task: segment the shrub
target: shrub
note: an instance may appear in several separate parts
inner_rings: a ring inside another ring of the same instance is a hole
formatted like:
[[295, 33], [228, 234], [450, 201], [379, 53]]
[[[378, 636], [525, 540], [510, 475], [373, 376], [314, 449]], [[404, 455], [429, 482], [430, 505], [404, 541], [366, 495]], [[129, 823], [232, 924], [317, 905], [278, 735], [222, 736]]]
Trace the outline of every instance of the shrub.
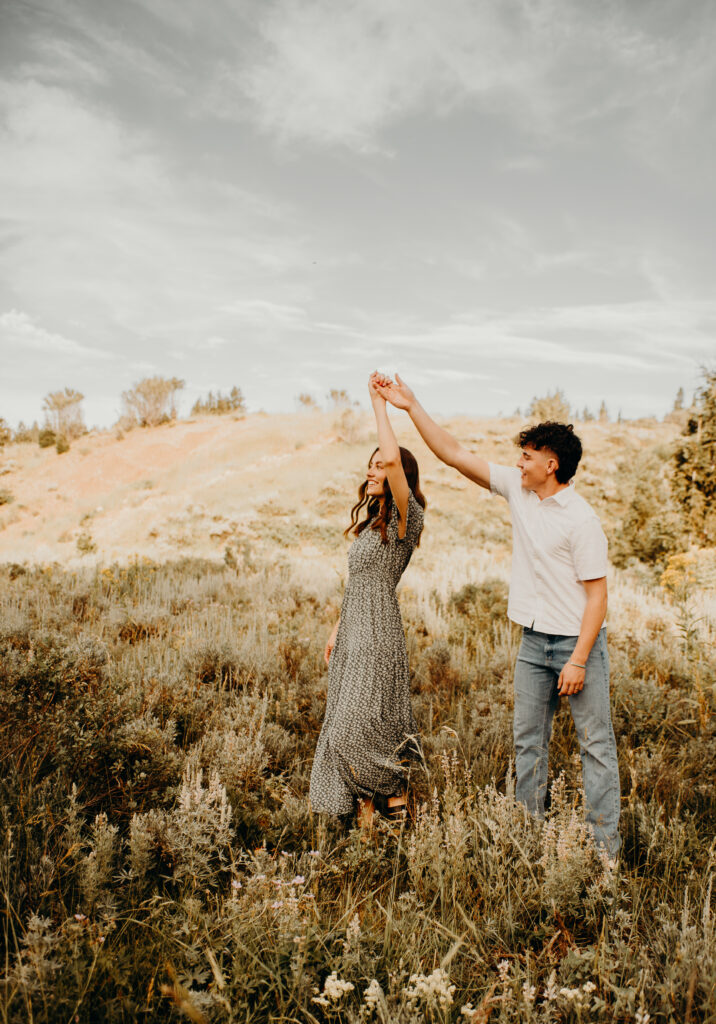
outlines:
[[633, 460], [621, 463], [618, 468], [617, 479], [618, 495], [626, 507], [614, 534], [610, 554], [615, 566], [623, 567], [633, 558], [651, 565], [662, 565], [670, 555], [684, 547], [683, 531], [679, 515], [672, 499], [666, 473], [669, 464], [662, 449], [654, 448], [639, 455]]
[[680, 504], [685, 527], [699, 544], [704, 546], [716, 544], [716, 371], [705, 371], [703, 384], [696, 394], [695, 401], [681, 439], [676, 447], [673, 458], [674, 471], [673, 488], [675, 497]]
[[68, 440], [63, 436], [57, 436], [55, 447], [58, 454], [63, 454], [70, 450], [70, 445]]
[[570, 408], [562, 389], [556, 389], [553, 393], [549, 392], [546, 396], [533, 398], [528, 410], [528, 416], [541, 422], [549, 421], [562, 422], [568, 422], [570, 415]]
[[246, 412], [246, 403], [241, 391], [238, 387], [234, 386], [225, 397], [220, 390], [215, 396], [211, 391], [205, 399], [197, 399], [191, 410], [192, 415], [205, 414], [223, 414], [233, 412], [243, 417]]
[[39, 428], [36, 420], [30, 427], [26, 426], [24, 422], [20, 421], [16, 430], [13, 436], [13, 440], [17, 443], [37, 443], [39, 435]]
[[348, 392], [344, 389], [340, 389], [332, 388], [327, 395], [327, 399], [333, 403], [334, 408], [341, 409], [351, 406], [351, 400]]
[[310, 393], [304, 392], [299, 394], [296, 398], [297, 403], [303, 408], [309, 411], [312, 411], [318, 409], [318, 403], [314, 397]]
[[177, 378], [166, 379], [159, 376], [145, 378], [136, 383], [130, 390], [123, 392], [122, 399], [125, 417], [133, 423], [145, 427], [156, 426], [163, 422], [176, 418], [176, 409], [175, 402], [177, 392], [184, 387], [184, 381]]
[[81, 393], [69, 387], [50, 393], [44, 398], [43, 407], [45, 411], [48, 429], [52, 430], [56, 436], [72, 440], [87, 432], [84, 424], [82, 411], [80, 407], [84, 397]]
[[38, 439], [39, 447], [44, 448], [55, 446], [58, 438], [54, 432], [50, 428], [45, 428], [39, 432]]
[[364, 434], [362, 418], [358, 412], [351, 408], [344, 408], [342, 412], [337, 415], [334, 426], [337, 432], [338, 439], [343, 442], [349, 444], [355, 444], [362, 440]]
[[77, 537], [76, 546], [78, 552], [83, 555], [92, 553], [97, 550], [95, 542], [89, 533], [83, 532]]
[[9, 426], [4, 419], [0, 416], [0, 448], [1, 448], [12, 440], [12, 432]]

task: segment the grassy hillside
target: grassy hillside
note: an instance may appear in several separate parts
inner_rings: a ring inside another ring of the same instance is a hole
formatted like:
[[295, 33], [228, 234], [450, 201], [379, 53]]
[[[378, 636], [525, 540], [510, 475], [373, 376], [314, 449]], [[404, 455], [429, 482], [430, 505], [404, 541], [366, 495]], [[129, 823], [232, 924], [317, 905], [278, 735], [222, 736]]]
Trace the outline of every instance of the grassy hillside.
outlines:
[[[404, 826], [382, 822], [370, 844], [352, 826], [312, 816], [307, 799], [311, 762], [326, 700], [322, 648], [340, 607], [347, 547], [340, 534], [372, 445], [368, 421], [345, 423], [324, 415], [204, 419], [128, 434], [87, 436], [64, 455], [20, 445], [5, 450], [3, 483], [15, 500], [0, 509], [0, 772], [2, 932], [6, 954], [0, 1009], [3, 1022], [130, 1020], [455, 1022], [716, 1021], [716, 945], [713, 880], [716, 864], [714, 595], [710, 553], [676, 555], [657, 568], [634, 564], [610, 571], [610, 648], [614, 720], [621, 769], [623, 854], [617, 866], [598, 860], [581, 819], [579, 755], [568, 709], [559, 709], [551, 755], [552, 803], [547, 823], [532, 822], [514, 801], [511, 773], [512, 676], [519, 635], [505, 618], [510, 532], [505, 506], [434, 462], [400, 419], [401, 438], [419, 455], [429, 505], [424, 539], [407, 572], [400, 596], [411, 661], [411, 690], [427, 761], [411, 780], [416, 820]], [[586, 425], [578, 488], [596, 505], [615, 544], [629, 502], [625, 482], [642, 454], [666, 445], [676, 430], [669, 424]], [[452, 421], [451, 430], [488, 457], [511, 463], [517, 421]]]

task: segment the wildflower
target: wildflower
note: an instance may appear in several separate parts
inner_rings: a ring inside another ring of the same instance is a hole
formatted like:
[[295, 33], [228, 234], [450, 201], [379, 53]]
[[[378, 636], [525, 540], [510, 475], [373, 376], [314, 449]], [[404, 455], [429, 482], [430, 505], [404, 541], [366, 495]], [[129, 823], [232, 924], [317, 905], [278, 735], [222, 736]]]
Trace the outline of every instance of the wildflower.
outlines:
[[449, 977], [446, 972], [437, 967], [430, 975], [412, 974], [409, 980], [409, 986], [405, 991], [409, 999], [416, 1000], [436, 1001], [441, 1007], [446, 1008], [452, 1004], [455, 985], [449, 983]]
[[311, 850], [307, 852], [309, 852], [309, 856], [314, 857], [318, 857], [322, 854], [320, 854], [320, 850]]
[[383, 994], [381, 986], [376, 979], [372, 979], [364, 993], [365, 1004], [372, 1009], [378, 1005]]
[[650, 1019], [650, 1015], [644, 1008], [643, 1003], [636, 1012], [635, 1019], [635, 1024], [649, 1024]]
[[80, 912], [74, 914], [74, 919], [81, 923], [88, 921], [88, 919], [86, 915]]
[[548, 978], [547, 985], [544, 990], [544, 998], [548, 1003], [553, 1001], [557, 998], [558, 991], [556, 983], [556, 972], [553, 970]]
[[467, 1003], [461, 1007], [461, 1015], [471, 1018], [473, 1016], [475, 1009], [471, 1003]]
[[331, 1002], [338, 1003], [346, 993], [354, 989], [354, 985], [338, 977], [336, 972], [332, 972], [325, 980], [322, 994], [312, 998], [312, 1002], [324, 1007], [328, 1007]]
[[274, 901], [271, 905], [271, 909], [275, 910], [279, 909], [283, 907], [283, 901]]
[[242, 888], [242, 883], [237, 879], [233, 879], [231, 883], [232, 888], [236, 890], [238, 890]]
[[502, 982], [506, 982], [509, 975], [510, 965], [508, 960], [504, 959], [497, 963], [497, 968]]
[[305, 883], [305, 878], [301, 875], [296, 875], [290, 882], [291, 885], [301, 885]]
[[587, 982], [583, 984], [582, 989], [584, 993], [589, 994], [595, 991], [597, 987], [595, 983], [591, 981], [587, 981]]
[[537, 991], [535, 986], [529, 984], [526, 979], [522, 987], [523, 1000], [528, 1007], [532, 1006], [536, 997]]

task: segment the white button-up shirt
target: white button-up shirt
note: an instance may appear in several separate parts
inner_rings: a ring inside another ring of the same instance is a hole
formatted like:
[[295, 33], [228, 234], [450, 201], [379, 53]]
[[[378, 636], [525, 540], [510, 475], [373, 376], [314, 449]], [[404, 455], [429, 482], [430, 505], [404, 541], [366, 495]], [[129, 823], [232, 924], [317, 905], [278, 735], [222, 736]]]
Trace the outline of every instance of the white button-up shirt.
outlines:
[[598, 518], [588, 503], [570, 486], [542, 500], [533, 492], [522, 487], [520, 469], [490, 463], [490, 490], [507, 499], [511, 511], [513, 530], [513, 554], [508, 609], [508, 616], [514, 622], [548, 634], [570, 636], [579, 636], [586, 601], [586, 592], [581, 582], [607, 576], [607, 541]]

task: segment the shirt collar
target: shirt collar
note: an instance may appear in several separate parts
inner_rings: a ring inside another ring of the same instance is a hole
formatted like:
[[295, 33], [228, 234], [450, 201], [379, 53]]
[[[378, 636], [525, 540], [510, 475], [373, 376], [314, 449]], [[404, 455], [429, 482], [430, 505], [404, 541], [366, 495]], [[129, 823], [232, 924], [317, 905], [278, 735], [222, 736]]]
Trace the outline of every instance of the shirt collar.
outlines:
[[550, 499], [563, 507], [567, 505], [575, 493], [573, 483], [570, 482], [569, 486], [562, 489], [544, 500], [546, 501]]

